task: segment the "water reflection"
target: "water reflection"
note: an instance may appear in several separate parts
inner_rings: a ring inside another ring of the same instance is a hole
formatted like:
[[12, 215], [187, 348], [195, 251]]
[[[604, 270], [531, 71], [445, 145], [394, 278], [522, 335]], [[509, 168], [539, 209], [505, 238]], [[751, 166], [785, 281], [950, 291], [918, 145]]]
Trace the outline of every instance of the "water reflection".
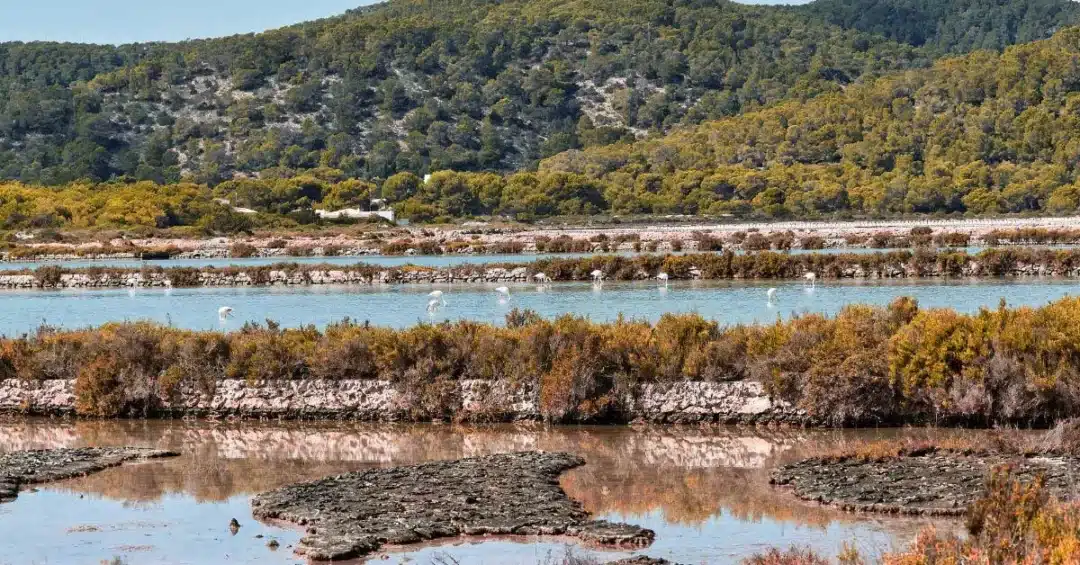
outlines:
[[[250, 524], [249, 496], [285, 484], [358, 469], [520, 450], [570, 451], [583, 455], [589, 464], [564, 476], [563, 485], [570, 496], [601, 517], [642, 524], [657, 530], [657, 542], [647, 553], [691, 563], [723, 563], [741, 558], [769, 545], [810, 544], [826, 552], [837, 552], [844, 542], [855, 541], [880, 548], [908, 541], [922, 522], [907, 520], [872, 520], [797, 502], [787, 493], [767, 486], [768, 470], [776, 464], [822, 448], [907, 432], [899, 431], [798, 431], [725, 428], [666, 428], [501, 426], [465, 427], [435, 425], [249, 424], [166, 421], [96, 422], [18, 419], [0, 422], [0, 451], [93, 445], [137, 445], [180, 450], [184, 456], [113, 469], [84, 478], [53, 484], [0, 507], [0, 529], [12, 533], [0, 541], [0, 564], [14, 556], [56, 562], [108, 559], [117, 547], [141, 547], [123, 554], [129, 563], [157, 563], [164, 559], [187, 563], [217, 563], [207, 556], [228, 554], [231, 562], [289, 562], [298, 533], [260, 524], [242, 527], [240, 544], [225, 530], [231, 517]], [[559, 541], [535, 540], [530, 543], [462, 544], [416, 549], [390, 555], [391, 562], [431, 563], [441, 551], [464, 563], [539, 563], [543, 553], [563, 551]], [[282, 541], [282, 550], [272, 554], [254, 535], [273, 536]], [[172, 534], [161, 534], [158, 526], [138, 527], [140, 521], [169, 524]]]

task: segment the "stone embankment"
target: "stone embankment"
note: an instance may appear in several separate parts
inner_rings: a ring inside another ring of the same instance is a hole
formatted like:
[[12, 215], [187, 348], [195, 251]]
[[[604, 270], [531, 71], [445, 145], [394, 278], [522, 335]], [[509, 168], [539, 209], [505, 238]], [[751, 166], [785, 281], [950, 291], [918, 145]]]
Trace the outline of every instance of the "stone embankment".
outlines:
[[194, 278], [186, 271], [183, 281], [175, 281], [168, 271], [135, 271], [66, 272], [56, 277], [45, 278], [32, 273], [0, 274], [0, 288], [15, 289], [56, 288], [146, 288], [199, 287], [277, 286], [330, 285], [422, 284], [449, 283], [500, 283], [525, 282], [529, 280], [527, 267], [511, 268], [491, 268], [480, 271], [474, 270], [434, 269], [426, 270], [396, 269], [373, 272], [369, 269], [230, 269], [226, 270], [208, 269], [194, 272]]
[[[368, 265], [358, 264], [351, 267], [338, 268], [304, 267], [240, 267], [193, 269], [114, 269], [92, 268], [62, 270], [55, 272], [20, 271], [0, 273], [0, 289], [133, 288], [286, 286], [327, 285], [369, 285], [479, 283], [532, 283], [535, 266], [527, 265], [500, 267], [483, 267], [471, 266], [440, 268], [407, 267], [403, 268], [379, 269]], [[942, 264], [915, 264], [898, 261], [875, 264], [835, 265], [818, 278], [859, 279], [886, 279], [1003, 276], [1022, 277], [1080, 277], [1080, 263], [1016, 263], [990, 271], [973, 258], [959, 267]], [[630, 280], [646, 281], [655, 278], [656, 274], [640, 270], [626, 277]], [[700, 274], [687, 274], [682, 278], [692, 279], [701, 278]], [[575, 274], [575, 280], [582, 280], [587, 277]], [[680, 276], [674, 273], [669, 276], [676, 281]]]
[[[389, 381], [367, 380], [326, 380], [268, 381], [252, 384], [238, 378], [218, 381], [211, 394], [188, 386], [172, 399], [161, 399], [161, 416], [176, 416], [303, 419], [338, 419], [368, 421], [407, 421], [413, 400], [410, 394]], [[634, 392], [627, 405], [632, 407], [624, 419], [653, 423], [812, 424], [804, 412], [768, 397], [760, 383], [748, 381], [733, 382], [686, 382], [644, 385]], [[504, 381], [467, 380], [458, 382], [461, 403], [456, 412], [461, 420], [534, 421], [541, 419], [539, 391], [515, 387]], [[0, 413], [47, 415], [74, 414], [75, 405], [74, 380], [29, 381], [7, 379], [0, 381]]]

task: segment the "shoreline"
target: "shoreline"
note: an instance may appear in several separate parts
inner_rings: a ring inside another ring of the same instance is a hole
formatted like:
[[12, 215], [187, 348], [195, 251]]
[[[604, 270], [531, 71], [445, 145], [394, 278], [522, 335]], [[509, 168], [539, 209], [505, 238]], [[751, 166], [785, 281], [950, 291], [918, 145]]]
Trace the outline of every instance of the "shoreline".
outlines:
[[739, 255], [730, 252], [675, 255], [599, 255], [590, 257], [538, 259], [530, 262], [470, 264], [442, 267], [414, 266], [387, 267], [359, 262], [352, 265], [281, 263], [266, 265], [214, 267], [75, 267], [45, 266], [32, 270], [0, 271], [0, 289], [240, 287], [253, 286], [450, 284], [455, 283], [536, 283], [538, 274], [544, 273], [547, 282], [592, 281], [597, 270], [609, 281], [653, 281], [663, 272], [669, 280], [797, 280], [812, 272], [817, 279], [873, 279], [1015, 277], [1080, 277], [1080, 249], [1048, 249], [1016, 248], [985, 250], [975, 254], [944, 250], [935, 252], [901, 251], [855, 254], [787, 254], [768, 251]]
[[[1041, 360], [1075, 360], [1076, 345], [1068, 339], [1029, 336], [1072, 336], [1080, 313], [1080, 298], [1066, 297], [1039, 307], [984, 309], [970, 315], [946, 309], [920, 309], [914, 299], [899, 297], [886, 306], [851, 306], [832, 317], [808, 315], [768, 324], [729, 326], [691, 314], [665, 316], [654, 324], [641, 321], [594, 322], [571, 315], [549, 320], [527, 311], [511, 311], [504, 326], [463, 321], [395, 329], [348, 321], [325, 327], [282, 328], [271, 321], [235, 332], [185, 330], [150, 322], [115, 323], [78, 330], [42, 329], [0, 342], [0, 410], [15, 413], [112, 417], [185, 416], [408, 421], [499, 422], [527, 420], [557, 423], [729, 423], [848, 427], [933, 423], [946, 426], [1040, 426], [1080, 414], [1072, 389], [1073, 374]], [[959, 396], [993, 377], [1000, 385]]]
[[[225, 379], [216, 383], [211, 393], [186, 385], [170, 398], [159, 398], [159, 408], [148, 416], [163, 418], [313, 420], [375, 422], [414, 422], [409, 416], [411, 398], [392, 382], [380, 380], [325, 380], [263, 381], [250, 384], [241, 379]], [[713, 383], [688, 381], [680, 383], [648, 384], [638, 387], [627, 399], [631, 408], [622, 420], [608, 423], [766, 425], [811, 425], [811, 419], [803, 412], [784, 402], [771, 400], [760, 383], [743, 381]], [[488, 423], [543, 422], [540, 394], [535, 387], [514, 387], [506, 381], [483, 381], [474, 379], [457, 382], [460, 409], [453, 415], [460, 422]], [[0, 383], [0, 416], [55, 416], [72, 417], [76, 415], [76, 381], [72, 379], [37, 381], [4, 378]]]
[[802, 221], [735, 223], [696, 222], [687, 224], [651, 223], [551, 226], [503, 225], [478, 222], [474, 225], [389, 228], [371, 231], [267, 234], [199, 238], [168, 236], [133, 237], [122, 235], [78, 242], [64, 241], [64, 235], [39, 242], [34, 232], [21, 233], [6, 251], [0, 251], [0, 264], [14, 262], [44, 263], [77, 260], [198, 259], [399, 256], [476, 256], [497, 254], [518, 255], [561, 253], [657, 252], [734, 250], [738, 251], [842, 249], [902, 249], [931, 245], [942, 247], [981, 246], [1011, 247], [1036, 244], [1080, 245], [1080, 216], [1035, 218], [943, 220], [884, 220], [813, 222]]

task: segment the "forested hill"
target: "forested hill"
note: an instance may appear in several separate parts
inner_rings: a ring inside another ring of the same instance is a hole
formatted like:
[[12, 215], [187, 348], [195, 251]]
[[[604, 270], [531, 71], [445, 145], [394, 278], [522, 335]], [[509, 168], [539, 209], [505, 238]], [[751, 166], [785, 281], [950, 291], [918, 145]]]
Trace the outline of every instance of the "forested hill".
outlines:
[[[937, 53], [1044, 35], [1072, 16], [1072, 1], [998, 2], [997, 11], [1013, 15], [1015, 3], [1048, 6], [1015, 21], [1025, 31], [989, 39], [922, 34], [895, 29], [892, 17], [872, 25], [845, 17], [839, 8], [862, 5], [863, 0], [829, 0], [834, 16], [788, 7], [748, 6], [717, 0], [393, 0], [345, 15], [259, 34], [212, 40], [114, 47], [58, 44], [0, 44], [0, 177], [47, 184], [128, 177], [169, 183], [184, 177], [211, 183], [251, 173], [279, 175], [302, 169], [333, 168], [353, 177], [385, 178], [397, 171], [466, 170], [513, 171], [564, 150], [635, 139], [648, 133], [743, 113], [789, 99], [801, 100], [843, 89], [896, 69], [926, 67]], [[969, 13], [964, 10], [935, 10], [919, 21], [929, 30], [957, 27], [932, 20]], [[916, 36], [934, 47], [909, 45]], [[901, 5], [913, 0], [879, 0]], [[940, 3], [960, 6], [973, 0]]]
[[804, 102], [794, 102], [678, 130], [660, 139], [564, 153], [542, 162], [541, 173], [574, 172], [602, 181], [606, 204], [619, 214], [634, 211], [752, 214], [771, 216], [808, 216], [850, 211], [872, 214], [947, 212], [993, 213], [1046, 211], [1076, 214], [1080, 202], [1080, 28], [1069, 27], [1047, 40], [1011, 47], [1002, 54], [984, 51], [937, 62], [932, 68], [899, 73]]
[[1080, 20], [1080, 3], [1073, 1], [1043, 0], [817, 0], [797, 9], [803, 12], [842, 27], [877, 34], [902, 43], [930, 47], [940, 52], [959, 53], [981, 49], [1000, 50], [1009, 45], [1048, 38], [1055, 31]]

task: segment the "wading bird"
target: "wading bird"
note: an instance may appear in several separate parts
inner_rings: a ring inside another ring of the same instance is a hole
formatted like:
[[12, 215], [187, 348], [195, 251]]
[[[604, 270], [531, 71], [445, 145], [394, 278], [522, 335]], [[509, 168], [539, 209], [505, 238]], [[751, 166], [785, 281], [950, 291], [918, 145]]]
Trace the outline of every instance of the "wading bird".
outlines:
[[776, 298], [777, 290], [776, 288], [769, 288], [767, 291], [768, 301], [769, 305], [774, 303]]
[[604, 278], [604, 272], [598, 269], [591, 272], [591, 276], [593, 277], [593, 281], [598, 284], [602, 283]]
[[669, 275], [665, 272], [660, 272], [657, 276], [657, 280], [665, 287], [668, 285], [669, 279]]
[[506, 299], [510, 299], [510, 292], [508, 288], [504, 286], [502, 286], [495, 289], [495, 292], [499, 294]]
[[233, 308], [228, 306], [222, 306], [218, 311], [219, 320], [224, 321], [233, 315]]
[[428, 296], [436, 303], [441, 306], [445, 306], [446, 302], [444, 298], [444, 292], [440, 290], [436, 290], [431, 292]]
[[427, 311], [429, 315], [433, 316], [438, 310], [441, 304], [440, 299], [436, 298], [432, 298], [427, 305]]
[[813, 272], [807, 272], [804, 276], [805, 281], [810, 284], [812, 288], [816, 286], [816, 274]]
[[538, 284], [542, 286], [547, 284], [550, 279], [545, 273], [541, 272], [535, 274], [534, 277]]

